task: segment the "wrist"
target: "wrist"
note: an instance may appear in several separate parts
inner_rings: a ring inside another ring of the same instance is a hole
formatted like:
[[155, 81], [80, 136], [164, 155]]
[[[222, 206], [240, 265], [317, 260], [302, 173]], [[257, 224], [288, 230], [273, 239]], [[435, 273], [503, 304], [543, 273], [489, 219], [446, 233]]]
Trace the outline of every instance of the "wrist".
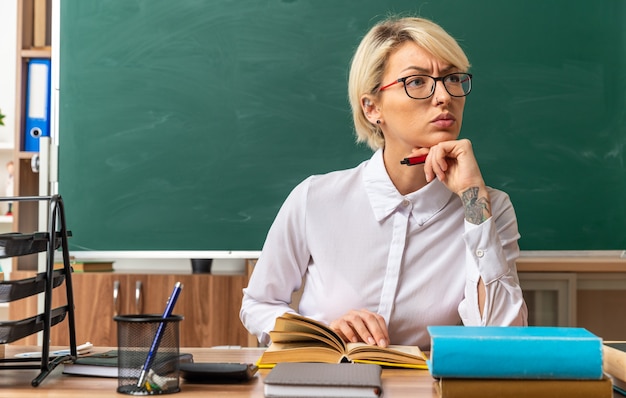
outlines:
[[490, 217], [491, 217], [491, 210], [490, 199], [486, 188], [475, 186], [476, 187], [471, 187], [465, 190], [459, 195], [463, 204], [465, 215], [465, 219], [469, 222], [477, 225], [482, 223]]

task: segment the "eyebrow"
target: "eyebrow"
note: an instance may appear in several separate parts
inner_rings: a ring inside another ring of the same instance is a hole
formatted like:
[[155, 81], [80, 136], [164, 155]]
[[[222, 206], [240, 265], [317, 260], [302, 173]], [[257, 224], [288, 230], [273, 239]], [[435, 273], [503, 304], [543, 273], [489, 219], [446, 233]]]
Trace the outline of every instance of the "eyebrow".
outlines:
[[[423, 74], [425, 74], [432, 73], [428, 69], [417, 66], [410, 66], [401, 71], [403, 72], [407, 72], [405, 71], [413, 70]], [[442, 75], [444, 75], [455, 69], [457, 69], [454, 65], [449, 65], [441, 70]]]

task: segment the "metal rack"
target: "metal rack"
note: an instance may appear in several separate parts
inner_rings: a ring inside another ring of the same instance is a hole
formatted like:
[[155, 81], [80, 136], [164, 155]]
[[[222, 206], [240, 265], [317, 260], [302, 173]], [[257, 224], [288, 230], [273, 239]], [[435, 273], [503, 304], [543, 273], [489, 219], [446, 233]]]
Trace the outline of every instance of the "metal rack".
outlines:
[[[15, 281], [0, 281], [0, 302], [10, 302], [41, 294], [45, 295], [43, 312], [31, 317], [15, 321], [0, 322], [0, 344], [7, 344], [38, 332], [43, 332], [41, 358], [0, 358], [0, 369], [39, 369], [41, 373], [30, 383], [36, 388], [58, 364], [68, 360], [75, 360], [77, 356], [74, 309], [71, 276], [72, 271], [69, 259], [68, 238], [71, 234], [66, 228], [63, 202], [60, 195], [45, 196], [1, 197], [0, 201], [24, 202], [29, 201], [49, 201], [49, 215], [48, 232], [22, 233], [16, 232], [0, 235], [0, 259], [46, 252], [46, 269], [33, 277]], [[50, 328], [68, 318], [70, 349], [70, 355], [50, 356]], [[62, 306], [52, 309], [53, 290], [65, 282], [67, 304]], [[62, 251], [63, 265], [61, 269], [54, 270], [54, 254], [60, 247]]]

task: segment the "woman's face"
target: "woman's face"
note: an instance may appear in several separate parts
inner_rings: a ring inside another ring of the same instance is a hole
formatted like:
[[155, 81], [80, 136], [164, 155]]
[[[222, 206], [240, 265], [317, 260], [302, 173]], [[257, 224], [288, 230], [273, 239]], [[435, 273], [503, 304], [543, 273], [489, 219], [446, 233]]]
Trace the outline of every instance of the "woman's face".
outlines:
[[[406, 94], [403, 83], [398, 83], [380, 92], [377, 105], [385, 139], [385, 149], [402, 152], [410, 152], [413, 148], [430, 147], [440, 142], [457, 139], [461, 128], [465, 97], [452, 97], [446, 90], [441, 81], [437, 81], [433, 95], [429, 98], [416, 100]], [[436, 58], [413, 42], [407, 42], [390, 55], [383, 78], [382, 85], [386, 85], [404, 77], [417, 74], [439, 77], [456, 72], [463, 72], [451, 66]]]

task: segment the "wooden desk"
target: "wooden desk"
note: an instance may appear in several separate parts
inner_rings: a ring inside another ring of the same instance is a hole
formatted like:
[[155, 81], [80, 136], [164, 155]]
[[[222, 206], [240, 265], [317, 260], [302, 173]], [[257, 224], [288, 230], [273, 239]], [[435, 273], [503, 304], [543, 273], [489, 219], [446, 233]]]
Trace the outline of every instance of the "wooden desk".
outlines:
[[[131, 396], [117, 393], [118, 380], [114, 378], [100, 378], [64, 375], [60, 365], [52, 374], [47, 377], [39, 387], [31, 387], [31, 381], [39, 372], [35, 370], [0, 370], [0, 398], [44, 397], [60, 398], [73, 397], [79, 398], [118, 397]], [[438, 398], [433, 385], [435, 381], [426, 370], [396, 369], [383, 369], [383, 378], [384, 398]], [[221, 397], [226, 396], [234, 398], [263, 398], [263, 379], [270, 370], [260, 370], [251, 382], [239, 384], [187, 384], [181, 379], [181, 392], [170, 395], [174, 397]], [[229, 349], [185, 348], [180, 351], [193, 353], [195, 362], [256, 362], [263, 349], [259, 348]], [[37, 351], [34, 347], [8, 345], [6, 349], [6, 356], [13, 355], [19, 352]], [[111, 348], [100, 347], [96, 352], [106, 351]], [[614, 398], [622, 397], [618, 392], [613, 393]]]
[[[118, 380], [113, 378], [100, 378], [64, 375], [60, 366], [45, 379], [39, 387], [31, 387], [31, 381], [39, 372], [35, 370], [0, 370], [0, 396], [4, 398], [21, 397], [56, 397], [60, 398], [73, 397], [125, 397], [117, 392]], [[433, 387], [434, 380], [426, 370], [394, 369], [384, 369], [383, 374], [384, 398], [421, 397], [436, 398], [437, 395]], [[251, 382], [243, 384], [188, 384], [181, 378], [181, 392], [171, 395], [175, 397], [192, 396], [200, 397], [213, 396], [218, 397], [227, 396], [235, 398], [243, 398], [264, 397], [262, 380], [270, 370], [260, 370]], [[180, 351], [193, 353], [195, 362], [256, 362], [263, 349], [257, 348], [231, 349], [185, 348]], [[6, 349], [6, 356], [12, 356], [19, 352], [34, 351], [33, 347], [8, 345]], [[102, 347], [96, 351], [103, 351], [110, 349]]]

